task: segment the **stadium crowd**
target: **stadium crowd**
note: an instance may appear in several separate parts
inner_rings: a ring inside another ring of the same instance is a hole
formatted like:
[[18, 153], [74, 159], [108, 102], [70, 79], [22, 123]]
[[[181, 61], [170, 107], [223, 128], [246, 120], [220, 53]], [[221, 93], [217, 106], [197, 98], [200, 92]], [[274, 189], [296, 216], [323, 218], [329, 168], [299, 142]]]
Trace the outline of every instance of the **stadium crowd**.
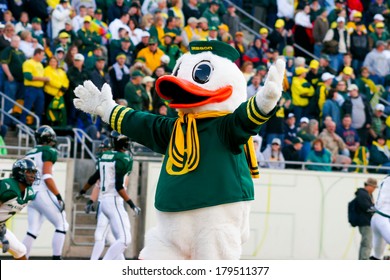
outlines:
[[[257, 154], [260, 166], [271, 168], [303, 168], [300, 164], [283, 163], [287, 161], [365, 165], [376, 165], [373, 169], [356, 168], [348, 169], [357, 172], [389, 172], [384, 167], [390, 166], [390, 120], [387, 116], [390, 112], [390, 0], [313, 0], [309, 1], [265, 0], [251, 0], [252, 15], [273, 29], [253, 23], [256, 34], [254, 38], [241, 30], [240, 21], [235, 5], [242, 8], [246, 1], [236, 0], [233, 6], [221, 0], [72, 0], [54, 0], [14, 1], [0, 0], [0, 91], [38, 115], [42, 123], [50, 125], [58, 132], [74, 126], [83, 129], [94, 139], [103, 140], [109, 131], [99, 119], [76, 110], [73, 105], [74, 89], [89, 78], [100, 89], [104, 83], [110, 83], [116, 102], [135, 109], [171, 116], [177, 114], [155, 93], [154, 82], [159, 76], [172, 73], [177, 60], [188, 51], [188, 43], [195, 40], [220, 40], [232, 45], [240, 54], [240, 58], [236, 61], [248, 82], [247, 95], [252, 96], [263, 86], [269, 66], [282, 55], [287, 63], [283, 94], [275, 114], [262, 128], [254, 139], [258, 149]], [[6, 99], [3, 108], [28, 125], [32, 125], [35, 119]], [[307, 169], [324, 171], [339, 170], [348, 171], [347, 167], [334, 168], [324, 165], [306, 165]], [[11, 118], [4, 117], [0, 137], [15, 125]]]

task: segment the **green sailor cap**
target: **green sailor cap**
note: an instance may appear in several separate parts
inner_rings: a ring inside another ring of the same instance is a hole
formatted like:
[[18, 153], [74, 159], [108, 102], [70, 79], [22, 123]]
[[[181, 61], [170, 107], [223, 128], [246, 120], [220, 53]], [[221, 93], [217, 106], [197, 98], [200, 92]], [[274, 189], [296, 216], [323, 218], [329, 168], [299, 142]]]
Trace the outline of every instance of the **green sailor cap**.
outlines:
[[41, 23], [42, 21], [40, 18], [36, 17], [35, 16], [32, 20], [32, 23]]
[[135, 70], [135, 72], [134, 70], [131, 76], [134, 78], [137, 77], [145, 77], [145, 74], [139, 70]]
[[157, 39], [154, 37], [150, 37], [148, 43], [149, 45], [153, 45], [158, 43]]
[[147, 60], [143, 57], [138, 57], [133, 61], [136, 62], [140, 62], [145, 63], [146, 61]]
[[240, 56], [239, 52], [234, 48], [230, 45], [224, 42], [215, 40], [211, 40], [213, 41], [196, 41], [190, 42], [189, 47], [190, 53], [193, 54], [197, 54], [203, 52], [209, 51], [216, 55], [226, 58], [232, 61], [233, 62], [237, 60]]
[[96, 61], [100, 61], [105, 60], [105, 57], [103, 56], [96, 56]]

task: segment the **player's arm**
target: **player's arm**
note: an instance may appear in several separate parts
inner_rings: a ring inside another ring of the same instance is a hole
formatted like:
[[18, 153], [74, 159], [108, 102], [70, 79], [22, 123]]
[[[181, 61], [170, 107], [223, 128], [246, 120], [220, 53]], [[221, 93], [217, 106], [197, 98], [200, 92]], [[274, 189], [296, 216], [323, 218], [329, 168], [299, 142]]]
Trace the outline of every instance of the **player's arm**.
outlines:
[[48, 188], [55, 196], [60, 195], [53, 178], [52, 171], [54, 163], [50, 161], [46, 161], [43, 163], [42, 174], [43, 172], [42, 178]]
[[100, 187], [97, 185], [96, 184], [92, 190], [90, 197], [90, 201], [91, 200], [94, 202], [98, 200], [99, 195], [100, 191]]
[[87, 182], [82, 188], [79, 192], [78, 197], [80, 197], [84, 195], [100, 178], [100, 173], [98, 169], [97, 169], [93, 175], [91, 175]]
[[5, 185], [1, 184], [1, 180], [0, 182], [0, 205], [1, 205], [6, 202], [14, 198], [17, 198], [18, 196], [18, 194], [14, 191], [11, 189], [7, 189]]
[[[100, 178], [100, 173], [98, 168], [94, 173], [95, 174], [91, 175], [87, 182], [75, 197], [77, 199], [79, 199], [84, 196], [84, 195], [90, 188], [96, 184], [96, 183]], [[92, 192], [89, 200], [88, 200], [84, 209], [87, 214], [95, 210], [94, 206], [94, 202], [98, 199], [99, 191], [99, 187], [95, 186], [95, 187]]]
[[55, 182], [53, 178], [53, 173], [52, 171], [54, 163], [51, 161], [44, 161], [46, 162], [43, 162], [42, 174], [43, 172], [42, 178], [44, 181], [47, 187], [56, 197], [60, 205], [60, 211], [62, 211], [65, 209], [65, 205], [61, 195], [59, 192]]
[[128, 195], [123, 185], [124, 180], [124, 176], [122, 173], [118, 172], [116, 172], [115, 177], [115, 188], [119, 194], [133, 210], [137, 216], [138, 215], [139, 215], [141, 210], [140, 208], [136, 206]]

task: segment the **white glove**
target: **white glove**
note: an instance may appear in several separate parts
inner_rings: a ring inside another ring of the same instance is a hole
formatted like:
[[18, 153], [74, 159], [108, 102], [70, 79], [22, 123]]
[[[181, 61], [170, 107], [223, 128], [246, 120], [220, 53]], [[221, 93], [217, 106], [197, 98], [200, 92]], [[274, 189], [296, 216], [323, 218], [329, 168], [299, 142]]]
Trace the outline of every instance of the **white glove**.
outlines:
[[59, 208], [60, 212], [63, 212], [65, 209], [65, 204], [63, 200], [58, 200]]
[[94, 202], [91, 200], [89, 200], [86, 204], [86, 206], [84, 208], [85, 213], [88, 214], [92, 211], [93, 212], [95, 211]]
[[133, 210], [135, 214], [135, 216], [139, 216], [141, 212], [141, 208], [140, 208], [137, 206], [136, 205], [133, 209]]
[[282, 94], [283, 88], [283, 82], [286, 64], [284, 60], [278, 59], [275, 64], [270, 67], [267, 78], [264, 85], [256, 95], [256, 102], [258, 107], [263, 114], [268, 114], [273, 110], [276, 105]]
[[112, 111], [116, 105], [117, 105], [113, 99], [110, 86], [106, 82], [103, 86], [101, 92], [90, 80], [86, 80], [83, 85], [79, 85], [74, 91], [76, 97], [73, 101], [76, 108], [88, 113], [92, 114], [96, 114], [100, 116], [104, 122], [109, 123], [109, 118]]

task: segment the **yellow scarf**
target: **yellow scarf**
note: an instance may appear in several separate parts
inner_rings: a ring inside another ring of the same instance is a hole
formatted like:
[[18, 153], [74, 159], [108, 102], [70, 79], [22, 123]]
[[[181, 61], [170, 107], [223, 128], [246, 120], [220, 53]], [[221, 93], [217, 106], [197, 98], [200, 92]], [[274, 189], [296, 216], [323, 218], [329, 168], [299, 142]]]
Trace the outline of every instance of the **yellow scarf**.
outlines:
[[361, 77], [361, 79], [370, 89], [370, 91], [374, 93], [374, 94], [378, 92], [377, 88], [374, 82], [370, 79], [363, 77]]
[[180, 18], [181, 22], [180, 23], [180, 29], [183, 29], [184, 28], [184, 24], [185, 20], [184, 19], [184, 15], [182, 11], [183, 10], [175, 6], [173, 7], [172, 8], [173, 13], [174, 11], [174, 16]]
[[164, 38], [163, 40], [165, 33], [165, 32], [163, 28], [164, 27], [159, 26], [156, 26], [156, 28], [158, 39], [161, 45], [164, 41]]
[[[194, 35], [199, 35], [199, 32], [197, 28], [193, 29], [192, 30], [191, 26], [188, 25], [184, 27], [183, 30], [185, 33], [188, 39], [188, 42], [191, 42]], [[183, 53], [186, 53], [188, 50], [189, 49], [182, 44], [181, 44], [180, 48]]]
[[[211, 118], [224, 116], [231, 113], [224, 111], [205, 111], [207, 112], [183, 114], [185, 113], [179, 111], [179, 118], [176, 120], [171, 137], [168, 153], [168, 157], [166, 165], [166, 170], [169, 175], [182, 175], [187, 173], [196, 169], [199, 163], [200, 157], [200, 148], [196, 122], [196, 119]], [[250, 171], [253, 178], [258, 178], [259, 176], [258, 166], [252, 138], [251, 137], [244, 146], [244, 150]], [[183, 124], [186, 125], [185, 134], [183, 130]], [[174, 172], [173, 167], [180, 170]]]

